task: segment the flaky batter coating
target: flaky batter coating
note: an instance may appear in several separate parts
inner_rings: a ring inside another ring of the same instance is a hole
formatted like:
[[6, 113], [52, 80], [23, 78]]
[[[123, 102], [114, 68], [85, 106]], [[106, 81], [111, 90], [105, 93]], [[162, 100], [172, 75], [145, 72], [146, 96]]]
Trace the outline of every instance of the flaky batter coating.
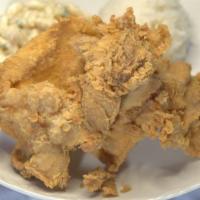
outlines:
[[170, 36], [165, 26], [160, 26], [156, 29], [150, 29], [146, 26], [141, 26], [136, 23], [131, 9], [128, 9], [124, 16], [117, 18], [113, 17], [108, 25], [103, 23], [100, 18], [86, 19], [77, 16], [67, 18], [40, 35], [0, 65], [0, 125], [4, 131], [17, 140], [17, 145], [12, 155], [12, 164], [24, 177], [29, 178], [33, 176], [39, 179], [49, 188], [66, 188], [70, 177], [68, 167], [70, 163], [70, 152], [79, 149], [93, 154], [106, 164], [106, 171], [100, 170], [92, 172], [84, 176], [84, 184], [91, 192], [101, 191], [107, 196], [116, 194], [113, 178], [125, 160], [130, 150], [141, 140], [146, 137], [158, 138], [163, 146], [171, 146], [180, 148], [195, 156], [199, 156], [200, 102], [200, 76], [191, 77], [190, 66], [183, 62], [171, 63], [163, 59], [163, 55], [170, 45]]
[[[87, 31], [89, 36], [94, 30], [87, 27], [94, 22], [87, 21], [80, 17], [72, 17], [57, 24], [36, 38], [19, 51], [16, 55], [12, 56], [0, 65], [1, 82], [0, 87], [1, 91], [0, 100], [0, 123], [3, 130], [18, 141], [17, 152], [21, 152], [22, 155], [26, 155], [22, 162], [18, 154], [14, 152], [12, 162], [15, 168], [21, 171], [22, 175], [34, 176], [44, 182], [45, 185], [50, 188], [59, 188], [63, 189], [67, 186], [69, 178], [68, 167], [70, 161], [69, 152], [80, 146], [86, 151], [96, 149], [101, 139], [100, 133], [95, 134], [91, 133], [82, 125], [84, 120], [81, 108], [81, 89], [79, 85], [79, 75], [83, 74], [84, 70], [84, 60], [78, 49], [70, 43], [72, 38], [80, 35], [84, 39], [84, 31]], [[44, 161], [49, 164], [44, 165]]]

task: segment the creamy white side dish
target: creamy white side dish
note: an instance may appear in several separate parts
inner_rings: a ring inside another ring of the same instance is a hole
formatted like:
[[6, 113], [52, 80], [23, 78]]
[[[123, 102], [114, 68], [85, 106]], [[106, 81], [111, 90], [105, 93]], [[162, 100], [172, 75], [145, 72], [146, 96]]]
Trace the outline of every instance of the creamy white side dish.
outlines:
[[127, 7], [133, 7], [136, 18], [137, 23], [143, 24], [147, 23], [150, 27], [155, 27], [159, 24], [163, 24], [167, 25], [171, 34], [172, 38], [172, 44], [171, 48], [167, 52], [166, 56], [173, 60], [178, 60], [185, 59], [187, 55], [188, 48], [190, 43], [190, 22], [188, 17], [186, 13], [181, 5], [179, 0], [110, 0], [105, 7], [101, 10], [100, 16], [107, 21], [111, 18], [109, 17], [114, 14], [118, 16], [124, 13]]
[[54, 23], [56, 22], [59, 17], [64, 17], [72, 13], [78, 12], [78, 9], [77, 9], [71, 5], [58, 2], [54, 0], [46, 1], [48, 0], [27, 0], [29, 1], [17, 2], [13, 3], [7, 10], [4, 15], [0, 19], [0, 62], [2, 62], [9, 56], [14, 53], [25, 44], [30, 40], [36, 36], [41, 32], [45, 30]]

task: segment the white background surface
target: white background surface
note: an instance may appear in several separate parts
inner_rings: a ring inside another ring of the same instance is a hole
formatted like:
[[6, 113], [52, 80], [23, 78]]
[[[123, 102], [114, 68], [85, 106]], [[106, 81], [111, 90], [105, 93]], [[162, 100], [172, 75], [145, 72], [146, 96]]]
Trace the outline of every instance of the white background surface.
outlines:
[[[150, 141], [146, 141], [142, 143], [130, 154], [128, 163], [119, 177], [119, 182], [129, 183], [133, 186], [133, 190], [117, 199], [134, 199], [138, 200], [143, 199], [151, 199], [155, 200], [157, 197], [175, 195], [179, 193], [183, 193], [199, 187], [200, 185], [200, 161], [191, 159], [181, 152], [173, 150], [166, 150], [168, 151], [161, 150], [158, 144]], [[78, 178], [73, 180], [67, 192], [63, 193], [50, 193], [42, 189], [32, 182], [27, 182], [14, 172], [10, 166], [9, 157], [9, 152], [10, 150], [8, 141], [0, 136], [0, 182], [5, 185], [16, 190], [27, 193], [35, 196], [40, 195], [44, 197], [47, 196], [57, 199], [59, 198], [71, 200], [86, 199], [88, 195], [82, 189], [78, 188], [79, 180]], [[194, 72], [200, 71], [200, 22], [199, 24], [200, 16], [199, 10], [200, 6], [200, 0], [182, 0], [183, 3], [191, 19], [193, 26], [192, 47], [189, 54], [188, 60], [193, 66]], [[101, 7], [106, 0], [74, 0], [74, 2], [79, 4], [82, 8], [93, 14], [97, 13], [99, 8]], [[11, 192], [5, 188], [0, 188], [0, 200], [24, 200], [22, 199], [29, 200], [30, 198]], [[83, 159], [82, 165], [88, 168], [92, 168], [95, 164], [91, 157]], [[196, 200], [200, 200], [200, 195], [198, 192], [178, 199]], [[1, 0], [0, 8], [4, 8], [10, 0]], [[97, 197], [92, 200], [101, 199], [101, 197]], [[93, 165], [88, 166], [88, 163]]]

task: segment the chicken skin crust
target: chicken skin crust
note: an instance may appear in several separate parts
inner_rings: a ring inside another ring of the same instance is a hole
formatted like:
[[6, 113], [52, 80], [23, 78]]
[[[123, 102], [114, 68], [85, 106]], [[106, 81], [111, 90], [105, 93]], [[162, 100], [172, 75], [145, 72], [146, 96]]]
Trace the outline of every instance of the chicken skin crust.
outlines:
[[73, 16], [63, 19], [31, 41], [14, 55], [8, 58], [4, 63], [0, 64], [0, 125], [3, 131], [15, 139], [17, 144], [12, 154], [12, 165], [26, 178], [34, 177], [40, 180], [49, 188], [66, 188], [70, 179], [69, 167], [70, 163], [70, 152], [80, 149], [86, 153], [91, 153], [102, 161], [105, 165], [105, 169], [99, 169], [83, 175], [83, 184], [91, 192], [102, 191], [105, 196], [116, 195], [116, 188], [114, 182], [114, 177], [126, 159], [129, 151], [140, 141], [146, 137], [159, 139], [162, 146], [180, 148], [192, 156], [200, 156], [200, 75], [191, 76], [191, 66], [183, 62], [172, 63], [162, 57], [172, 42], [167, 26], [161, 25], [154, 29], [150, 29], [147, 25], [137, 25], [131, 8], [126, 13], [120, 18], [111, 17], [110, 23], [106, 24], [98, 17], [86, 19], [80, 16]]

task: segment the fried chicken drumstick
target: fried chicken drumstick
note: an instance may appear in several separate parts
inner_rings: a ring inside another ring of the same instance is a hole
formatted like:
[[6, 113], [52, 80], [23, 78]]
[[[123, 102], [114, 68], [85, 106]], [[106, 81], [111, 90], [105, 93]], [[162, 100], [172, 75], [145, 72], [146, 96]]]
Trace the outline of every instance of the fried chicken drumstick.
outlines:
[[112, 17], [109, 24], [103, 23], [100, 18], [85, 19], [78, 16], [72, 16], [62, 20], [36, 38], [0, 65], [0, 125], [3, 131], [16, 139], [17, 144], [12, 154], [12, 164], [25, 178], [35, 177], [40, 180], [49, 188], [66, 188], [70, 177], [68, 170], [70, 159], [69, 153], [77, 149], [94, 154], [106, 165], [106, 172], [100, 169], [83, 176], [83, 182], [90, 192], [103, 190], [105, 195], [115, 195], [114, 189], [113, 178], [126, 158], [129, 151], [140, 141], [146, 137], [158, 138], [163, 146], [180, 148], [194, 156], [200, 156], [200, 75], [191, 77], [191, 67], [184, 62], [171, 63], [163, 58], [164, 53], [170, 45], [171, 39], [166, 26], [161, 25], [155, 29], [150, 29], [145, 25], [141, 26], [136, 23], [131, 9], [128, 9], [124, 16], [118, 18]]

